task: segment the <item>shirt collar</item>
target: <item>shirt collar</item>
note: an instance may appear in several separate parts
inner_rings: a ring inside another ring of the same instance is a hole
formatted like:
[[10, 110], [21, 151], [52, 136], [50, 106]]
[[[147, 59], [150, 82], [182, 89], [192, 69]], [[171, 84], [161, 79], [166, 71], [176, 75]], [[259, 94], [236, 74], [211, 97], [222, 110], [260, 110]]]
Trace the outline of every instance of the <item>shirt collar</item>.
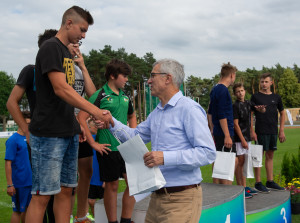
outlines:
[[[118, 95], [113, 91], [112, 90], [108, 85], [108, 81], [103, 87], [104, 91], [105, 89], [106, 94], [111, 94]], [[120, 88], [119, 91], [119, 96], [122, 96], [124, 93]]]
[[173, 94], [173, 96], [164, 107], [164, 108], [162, 107], [161, 102], [159, 103], [157, 107], [160, 109], [162, 109], [166, 108], [167, 105], [173, 106], [173, 108], [182, 96], [183, 98], [183, 95], [180, 89], [174, 96]]

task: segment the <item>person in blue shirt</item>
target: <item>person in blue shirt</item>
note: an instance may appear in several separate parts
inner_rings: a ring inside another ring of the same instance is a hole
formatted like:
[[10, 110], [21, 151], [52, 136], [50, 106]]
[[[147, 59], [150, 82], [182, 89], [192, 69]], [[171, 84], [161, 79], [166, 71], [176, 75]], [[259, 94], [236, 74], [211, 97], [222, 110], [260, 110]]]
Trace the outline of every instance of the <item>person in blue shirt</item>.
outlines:
[[124, 142], [128, 139], [118, 130], [122, 129], [132, 136], [139, 134], [142, 139], [145, 143], [151, 142], [151, 152], [147, 152], [144, 156], [144, 164], [150, 168], [155, 166], [159, 167], [166, 181], [165, 187], [153, 192], [151, 198], [147, 212], [145, 222], [199, 222], [202, 206], [202, 189], [200, 185], [202, 178], [200, 166], [211, 164], [215, 160], [216, 154], [215, 146], [209, 130], [205, 111], [199, 104], [183, 95], [179, 88], [185, 77], [183, 65], [172, 59], [162, 59], [153, 64], [153, 68], [148, 83], [151, 87], [151, 95], [159, 98], [160, 102], [144, 122], [140, 123], [136, 128], [131, 128], [114, 119], [115, 126], [110, 128], [110, 132], [117, 135], [119, 139]]
[[[236, 150], [234, 140], [234, 130], [233, 117], [232, 100], [229, 92], [228, 87], [234, 83], [236, 75], [237, 68], [229, 63], [227, 64], [223, 64], [221, 70], [221, 76], [218, 85], [214, 86], [210, 94], [210, 101], [208, 113], [209, 113], [208, 117], [209, 123], [210, 128], [213, 135], [217, 151], [222, 151], [223, 147], [225, 152], [231, 151], [236, 153]], [[219, 184], [232, 184], [232, 181], [229, 180], [213, 178], [213, 182]], [[236, 165], [238, 160], [236, 158]]]
[[[12, 197], [12, 202], [13, 212], [11, 218], [11, 223], [19, 223], [20, 221], [25, 222], [25, 217], [27, 208], [29, 205], [31, 198], [32, 175], [31, 168], [27, 146], [25, 133], [23, 132], [21, 128], [18, 128], [17, 132], [12, 135], [6, 142], [5, 165], [5, 169], [7, 184], [7, 194]], [[31, 123], [30, 122], [30, 112], [22, 112], [24, 118], [27, 124]]]
[[[93, 164], [92, 162], [93, 167], [93, 171], [90, 183], [89, 191], [88, 196], [88, 203], [91, 210], [93, 216], [95, 217], [94, 210], [94, 206], [96, 202], [96, 199], [102, 199], [104, 195], [104, 187], [105, 183], [100, 180], [100, 175], [99, 166], [97, 158], [96, 150], [93, 150]], [[89, 119], [88, 124], [90, 130], [94, 139], [96, 138], [97, 130], [95, 124], [92, 119]]]

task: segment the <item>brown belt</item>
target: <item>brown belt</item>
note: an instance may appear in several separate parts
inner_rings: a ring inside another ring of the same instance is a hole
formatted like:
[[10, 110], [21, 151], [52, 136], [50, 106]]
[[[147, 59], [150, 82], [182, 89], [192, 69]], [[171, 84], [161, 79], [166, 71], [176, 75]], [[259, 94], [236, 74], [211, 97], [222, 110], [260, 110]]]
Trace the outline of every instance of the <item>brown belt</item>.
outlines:
[[156, 195], [157, 194], [172, 193], [184, 191], [184, 190], [194, 188], [198, 186], [200, 186], [200, 182], [199, 184], [195, 184], [191, 185], [183, 186], [167, 187], [161, 188], [160, 189], [155, 191]]

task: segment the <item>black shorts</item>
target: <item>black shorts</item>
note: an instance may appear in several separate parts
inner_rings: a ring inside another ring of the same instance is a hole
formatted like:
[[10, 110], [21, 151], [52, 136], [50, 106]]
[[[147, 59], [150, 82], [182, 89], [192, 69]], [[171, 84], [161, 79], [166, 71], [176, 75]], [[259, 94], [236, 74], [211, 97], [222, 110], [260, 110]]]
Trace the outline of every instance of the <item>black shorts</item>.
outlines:
[[90, 185], [88, 196], [89, 199], [102, 199], [104, 195], [104, 188], [102, 186]]
[[103, 157], [98, 151], [97, 153], [97, 157], [99, 165], [100, 175], [100, 180], [104, 182], [110, 182], [118, 180], [120, 177], [123, 178], [123, 174], [126, 173], [125, 163], [119, 151], [112, 151], [107, 154], [103, 153]]
[[231, 148], [229, 148], [225, 147], [224, 146], [224, 140], [225, 136], [214, 136], [214, 140], [216, 148], [216, 151], [222, 151], [223, 147], [224, 147], [224, 149], [225, 152], [230, 152], [230, 150], [235, 153], [236, 153], [236, 147], [234, 139], [234, 138], [232, 135], [231, 138], [233, 143], [232, 146], [232, 151]]
[[270, 150], [274, 151], [277, 150], [277, 136], [279, 135], [275, 134], [260, 134], [262, 135], [257, 134], [258, 144], [263, 145], [263, 150], [266, 151]]
[[87, 141], [84, 142], [80, 143], [79, 144], [78, 159], [83, 158], [84, 158], [88, 157], [93, 156], [93, 150], [91, 146], [89, 145]]

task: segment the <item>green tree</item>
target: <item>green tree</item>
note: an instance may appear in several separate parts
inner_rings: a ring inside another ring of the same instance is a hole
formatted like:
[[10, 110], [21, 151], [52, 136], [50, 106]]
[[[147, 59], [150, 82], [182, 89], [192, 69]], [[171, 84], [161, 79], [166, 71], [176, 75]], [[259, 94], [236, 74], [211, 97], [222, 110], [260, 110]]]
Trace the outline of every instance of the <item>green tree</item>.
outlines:
[[186, 83], [187, 88], [187, 92], [188, 96], [194, 98], [197, 102], [199, 98], [199, 102], [203, 108], [207, 110], [208, 108], [209, 103], [210, 99], [210, 92], [213, 86], [215, 80], [206, 78], [202, 79], [200, 77], [196, 77], [192, 75], [188, 77]]
[[289, 68], [287, 68], [281, 76], [279, 80], [278, 87], [278, 92], [281, 96], [284, 107], [292, 108], [293, 107], [299, 107], [300, 105], [300, 99], [299, 101], [300, 95], [300, 85], [298, 82], [297, 78], [294, 74], [293, 70]]
[[15, 82], [15, 80], [12, 75], [7, 75], [7, 73], [3, 71], [0, 71], [0, 111], [0, 116], [2, 120], [4, 129], [5, 131], [6, 122], [6, 118], [7, 118], [9, 114], [7, 109], [6, 107], [6, 103], [11, 92], [14, 86]]

